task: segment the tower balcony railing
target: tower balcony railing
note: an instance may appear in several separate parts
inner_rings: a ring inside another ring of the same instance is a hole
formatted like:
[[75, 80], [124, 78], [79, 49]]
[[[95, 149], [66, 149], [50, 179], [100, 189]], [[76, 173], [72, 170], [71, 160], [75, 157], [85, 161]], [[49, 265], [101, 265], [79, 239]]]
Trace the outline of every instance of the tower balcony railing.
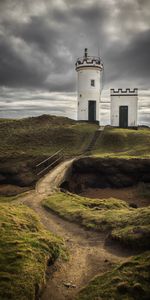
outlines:
[[76, 69], [83, 66], [96, 66], [100, 68], [101, 69], [103, 69], [103, 65], [101, 61], [100, 57], [94, 56], [89, 56], [85, 57], [81, 57], [77, 58], [76, 65], [75, 63]]

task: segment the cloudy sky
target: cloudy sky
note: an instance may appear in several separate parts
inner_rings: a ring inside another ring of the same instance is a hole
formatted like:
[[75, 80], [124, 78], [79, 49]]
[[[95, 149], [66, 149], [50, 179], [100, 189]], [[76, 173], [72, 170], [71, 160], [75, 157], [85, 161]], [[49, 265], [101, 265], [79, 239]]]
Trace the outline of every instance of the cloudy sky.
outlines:
[[88, 47], [90, 55], [96, 55], [100, 54], [104, 64], [104, 72], [102, 78], [101, 124], [107, 124], [110, 122], [109, 117], [109, 109], [110, 105], [109, 92], [110, 88], [128, 87], [132, 88], [139, 87], [139, 123], [150, 125], [150, 0], [33, 0], [0, 0], [0, 117], [22, 117], [47, 113], [67, 116], [72, 118], [76, 118], [76, 74], [74, 66], [77, 57], [82, 56], [84, 47]]

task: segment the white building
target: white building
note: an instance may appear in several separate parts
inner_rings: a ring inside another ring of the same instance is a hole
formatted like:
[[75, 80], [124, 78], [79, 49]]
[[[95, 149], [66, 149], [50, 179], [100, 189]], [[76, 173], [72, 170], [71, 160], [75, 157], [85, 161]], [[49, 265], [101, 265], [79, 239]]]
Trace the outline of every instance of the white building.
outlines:
[[113, 126], [125, 128], [130, 127], [136, 127], [137, 125], [137, 120], [138, 102], [138, 89], [134, 89], [132, 90], [128, 89], [124, 90], [120, 89], [116, 90], [112, 89], [110, 90], [111, 102], [111, 125]]
[[85, 48], [85, 52], [83, 57], [77, 59], [76, 64], [76, 69], [78, 77], [77, 80], [77, 90], [78, 96], [77, 94], [78, 102], [78, 110], [77, 108], [78, 114], [77, 119], [79, 120], [93, 122], [99, 122], [100, 110], [99, 112], [100, 93], [101, 89], [100, 82], [101, 71], [103, 70], [103, 65], [99, 57], [92, 56], [88, 56], [87, 48]]

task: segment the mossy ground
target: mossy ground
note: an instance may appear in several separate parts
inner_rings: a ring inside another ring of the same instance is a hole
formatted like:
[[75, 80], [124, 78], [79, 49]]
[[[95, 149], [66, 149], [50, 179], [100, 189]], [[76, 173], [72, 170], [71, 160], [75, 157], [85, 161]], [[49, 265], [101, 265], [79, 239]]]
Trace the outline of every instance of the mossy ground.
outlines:
[[123, 244], [130, 247], [134, 248], [138, 248], [149, 249], [150, 247], [150, 206], [145, 208], [132, 208], [124, 201], [112, 198], [108, 199], [92, 199], [83, 197], [68, 193], [59, 193], [54, 194], [44, 201], [43, 205], [48, 208], [49, 208], [57, 213], [62, 217], [67, 219], [67, 220], [76, 222], [88, 228], [103, 232], [108, 232], [111, 238], [118, 241]]
[[98, 127], [97, 125], [84, 123], [80, 123], [67, 118], [44, 115], [43, 116], [23, 119], [19, 120], [11, 120], [6, 122], [6, 120], [0, 122], [0, 137], [1, 141], [0, 148], [0, 158], [15, 156], [16, 158], [21, 155], [22, 159], [26, 157], [32, 157], [32, 159], [41, 156], [49, 156], [58, 150], [63, 149], [63, 153], [70, 156], [75, 155], [83, 151], [87, 147], [91, 140], [93, 136], [95, 131]]
[[150, 252], [147, 252], [135, 257], [128, 261], [114, 268], [110, 271], [102, 275], [97, 277], [89, 283], [89, 285], [81, 291], [76, 299], [79, 300], [111, 300], [149, 300], [149, 294], [150, 290], [149, 286], [150, 270]]
[[48, 259], [52, 264], [62, 252], [63, 255], [64, 247], [61, 239], [46, 231], [33, 211], [27, 207], [22, 205], [2, 204], [1, 202], [0, 207], [0, 218], [1, 222], [0, 239], [0, 279], [0, 299], [5, 300], [34, 300], [37, 293], [45, 283], [45, 273]]
[[145, 129], [140, 129], [136, 130], [130, 129], [123, 129], [119, 128], [105, 127], [104, 132], [103, 130], [96, 143], [92, 153], [94, 155], [104, 157], [102, 156], [112, 157], [127, 158], [127, 159], [136, 157], [143, 158], [150, 158], [150, 130], [149, 128]]

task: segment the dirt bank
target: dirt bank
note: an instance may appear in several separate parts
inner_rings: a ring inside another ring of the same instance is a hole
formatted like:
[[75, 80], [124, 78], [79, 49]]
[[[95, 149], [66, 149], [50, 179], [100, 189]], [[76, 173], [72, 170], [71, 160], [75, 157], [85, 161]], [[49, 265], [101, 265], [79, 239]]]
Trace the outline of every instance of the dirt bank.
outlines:
[[133, 203], [138, 207], [144, 207], [150, 205], [150, 199], [148, 198], [143, 198], [139, 193], [139, 186], [132, 186], [134, 187], [115, 188], [92, 188], [88, 188], [84, 190], [79, 194], [84, 197], [103, 199], [108, 199], [112, 197], [117, 199], [126, 201], [128, 204], [132, 206], [133, 204]]
[[78, 159], [73, 162], [71, 172], [63, 183], [61, 187], [75, 193], [80, 193], [88, 188], [120, 188], [133, 186], [141, 182], [150, 183], [150, 159], [132, 159], [128, 160], [124, 159], [106, 158], [100, 158], [84, 157]]
[[[57, 155], [48, 160], [41, 164], [40, 163], [48, 158], [50, 156], [37, 156], [36, 158], [31, 156], [27, 156], [22, 154], [23, 155], [12, 158], [0, 158], [0, 195], [16, 195], [22, 192], [30, 189], [34, 187], [39, 178], [45, 174], [44, 172], [39, 175], [38, 174], [43, 170], [53, 163], [58, 159]], [[57, 163], [61, 161], [56, 162], [52, 167], [57, 164]], [[51, 167], [49, 167], [49, 172], [51, 168]], [[10, 188], [11, 185], [11, 190]]]

